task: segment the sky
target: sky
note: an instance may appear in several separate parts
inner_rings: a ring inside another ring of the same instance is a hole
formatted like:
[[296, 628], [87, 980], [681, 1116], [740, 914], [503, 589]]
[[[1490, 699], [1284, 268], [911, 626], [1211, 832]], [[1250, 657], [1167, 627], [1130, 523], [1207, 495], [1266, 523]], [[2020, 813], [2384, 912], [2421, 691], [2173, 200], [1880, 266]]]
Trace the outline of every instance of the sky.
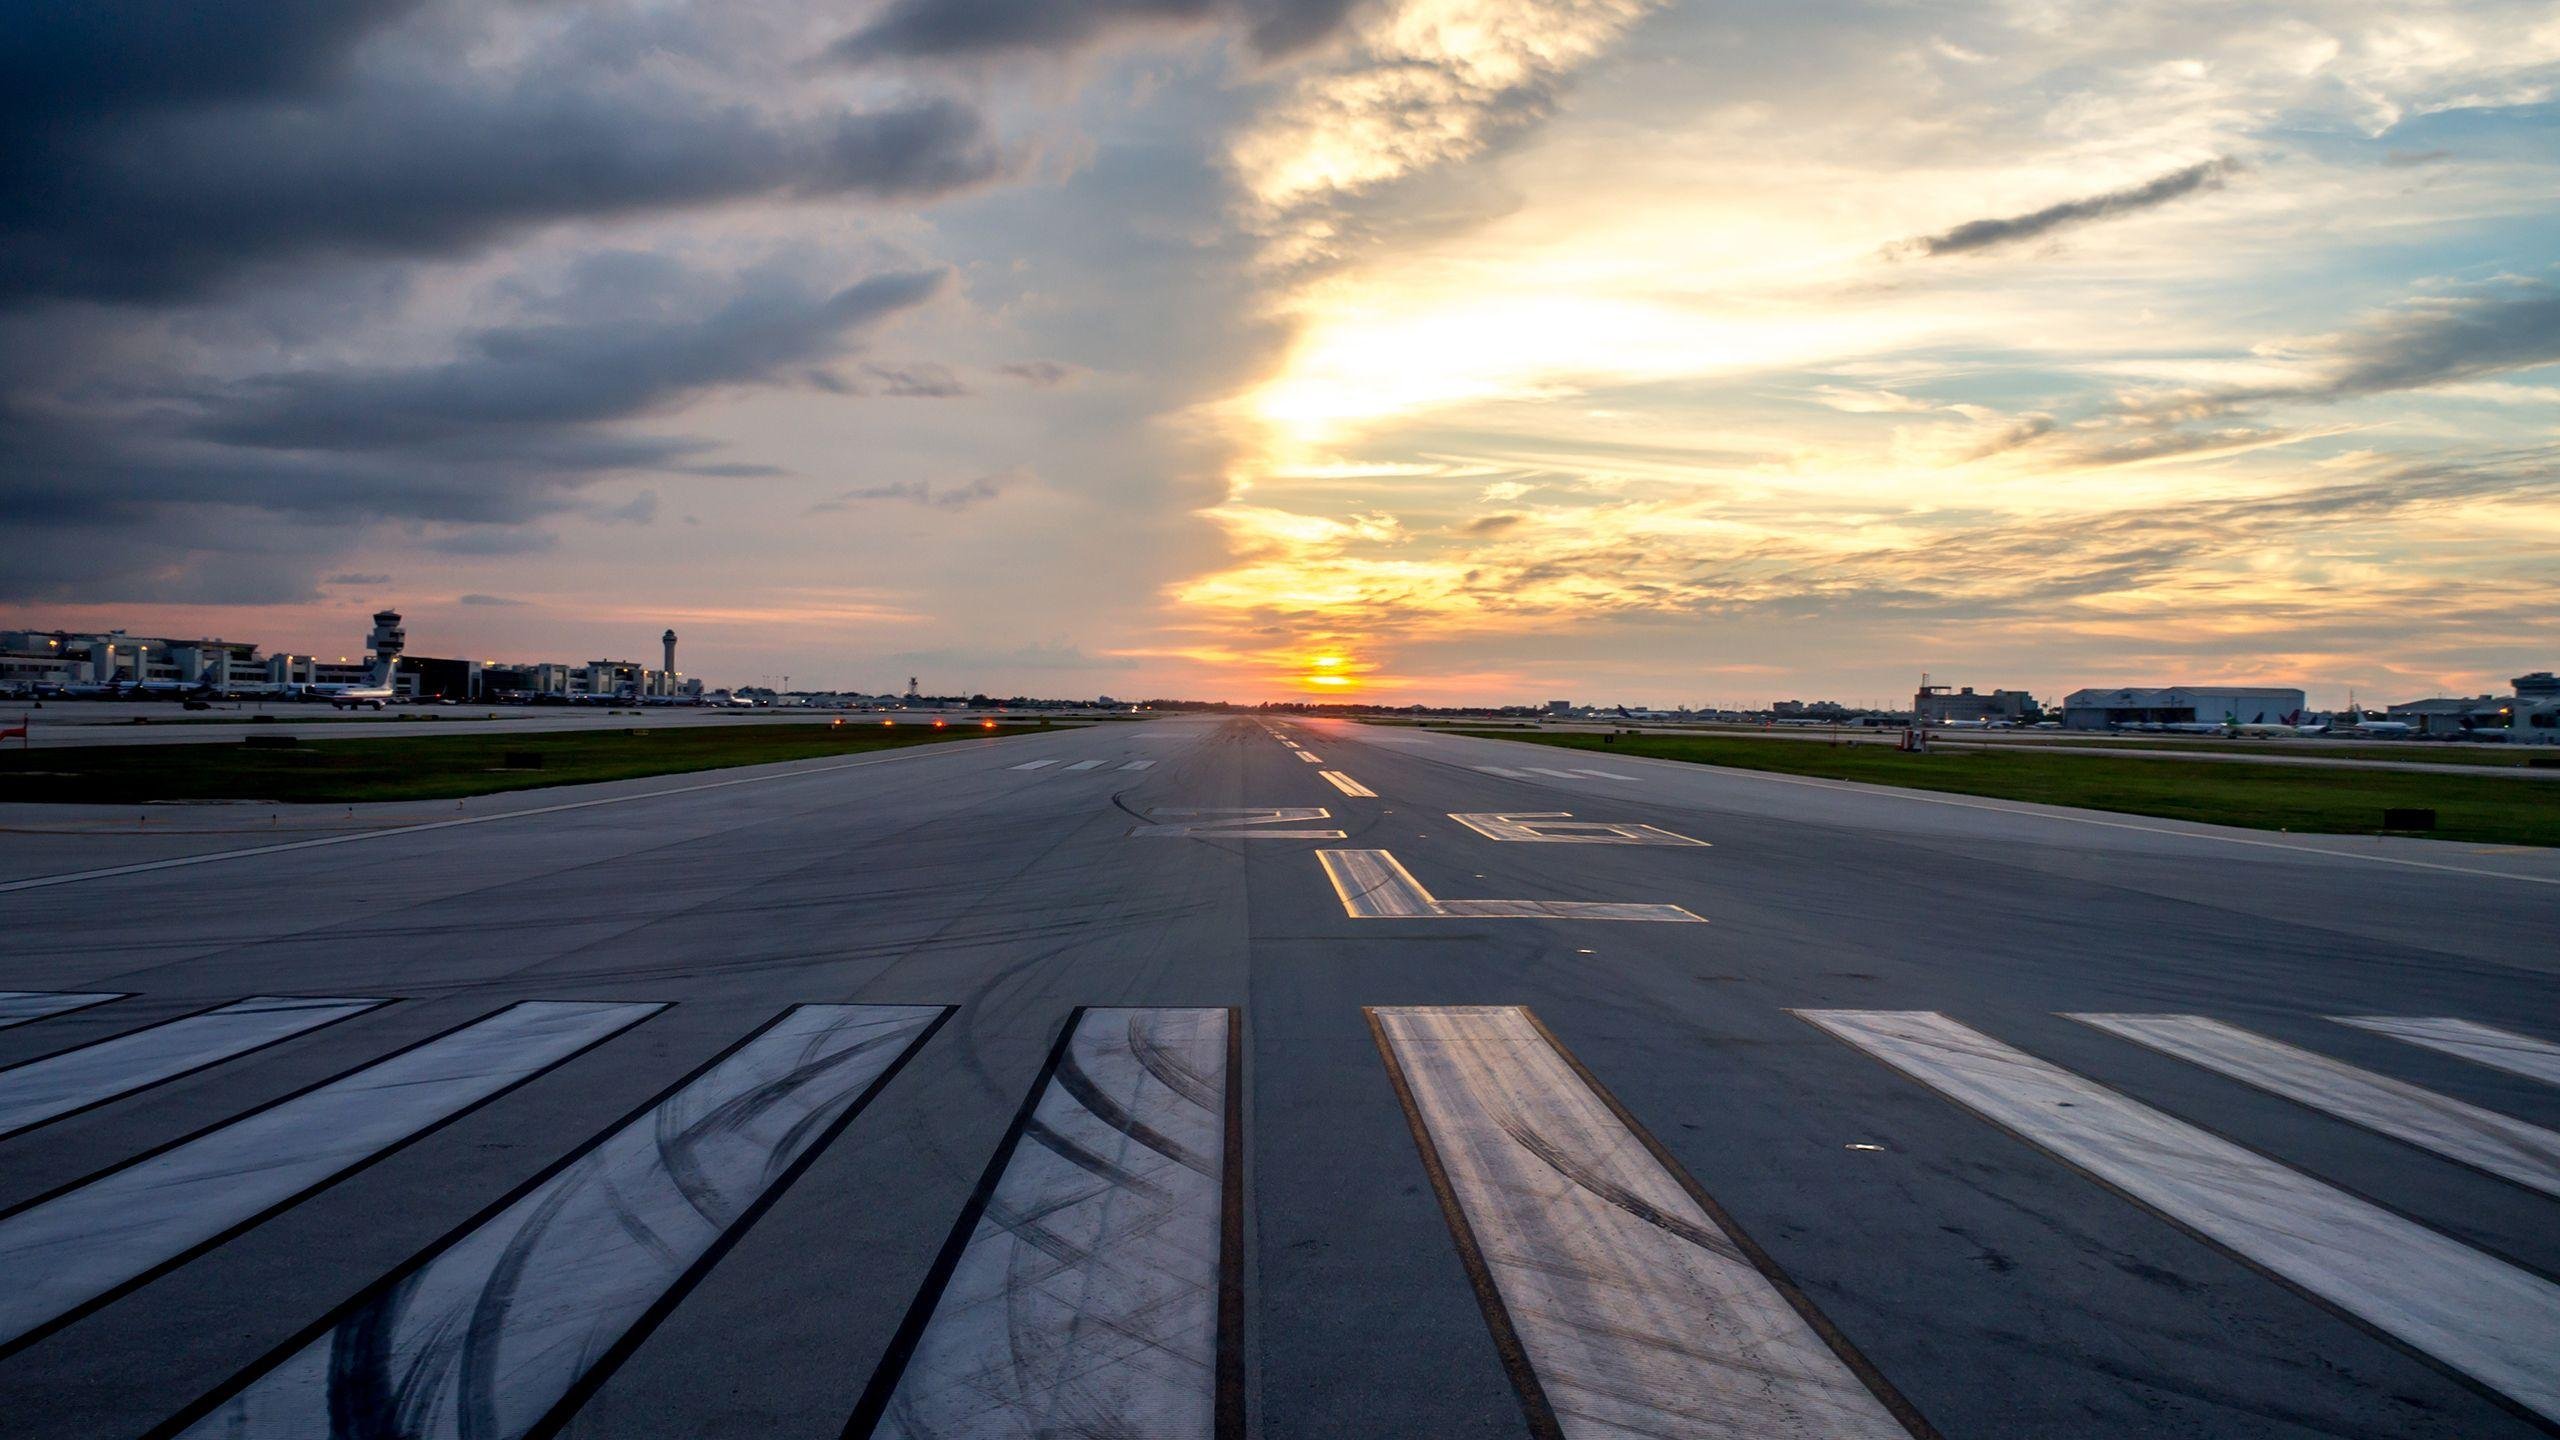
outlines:
[[2318, 705], [2487, 692], [2560, 656], [2560, 13], [2547, 3], [1659, 3], [1655, 0], [168, 0], [46, 6], [0, 33], [0, 624], [219, 636], [287, 651], [354, 652], [377, 605], [403, 610], [415, 653], [501, 659], [646, 658], [672, 626], [684, 668], [717, 683], [965, 693], [1658, 706], [1906, 698], [1918, 680], [2035, 690], [2220, 681], [2304, 686]]

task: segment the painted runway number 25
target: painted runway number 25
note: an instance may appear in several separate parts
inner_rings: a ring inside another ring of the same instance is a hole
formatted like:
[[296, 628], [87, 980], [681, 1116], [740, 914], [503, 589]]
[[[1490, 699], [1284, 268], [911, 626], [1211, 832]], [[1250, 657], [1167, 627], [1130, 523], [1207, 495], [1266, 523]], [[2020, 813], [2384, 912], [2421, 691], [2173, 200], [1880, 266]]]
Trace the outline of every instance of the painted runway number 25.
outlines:
[[1649, 825], [1634, 823], [1575, 821], [1568, 812], [1537, 812], [1533, 813], [1453, 813], [1449, 817], [1491, 840], [1509, 842], [1706, 847], [1708, 843]]

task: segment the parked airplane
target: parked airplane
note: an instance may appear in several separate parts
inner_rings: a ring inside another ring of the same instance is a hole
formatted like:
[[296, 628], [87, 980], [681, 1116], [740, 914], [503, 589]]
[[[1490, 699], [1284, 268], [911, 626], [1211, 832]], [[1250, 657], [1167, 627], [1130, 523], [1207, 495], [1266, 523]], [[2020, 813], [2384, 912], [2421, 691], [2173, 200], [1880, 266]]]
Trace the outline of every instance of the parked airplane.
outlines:
[[341, 684], [309, 684], [295, 687], [293, 693], [296, 698], [328, 701], [335, 708], [349, 710], [368, 708], [378, 711], [384, 709], [398, 698], [395, 684], [396, 660], [378, 660], [374, 673], [367, 681]]

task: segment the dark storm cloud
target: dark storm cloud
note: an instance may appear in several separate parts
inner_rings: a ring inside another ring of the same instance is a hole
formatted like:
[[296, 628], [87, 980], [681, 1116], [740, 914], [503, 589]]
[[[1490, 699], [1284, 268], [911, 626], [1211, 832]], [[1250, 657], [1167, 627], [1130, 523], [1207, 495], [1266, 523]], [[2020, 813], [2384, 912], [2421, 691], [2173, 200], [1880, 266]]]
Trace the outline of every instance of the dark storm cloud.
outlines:
[[875, 276], [825, 296], [784, 280], [750, 278], [706, 316], [601, 318], [483, 330], [467, 338], [458, 357], [429, 367], [367, 372], [331, 371], [272, 376], [247, 383], [199, 432], [227, 445], [289, 450], [420, 450], [457, 444], [474, 449], [527, 436], [538, 444], [554, 442], [586, 425], [642, 415], [711, 387], [761, 380], [839, 347], [848, 335], [929, 300], [947, 281], [939, 270]]
[[2156, 207], [2201, 190], [2216, 188], [2238, 167], [2229, 159], [2215, 159], [2173, 171], [2136, 186], [2064, 202], [2022, 215], [1971, 221], [1937, 235], [1906, 240], [1895, 248], [1897, 253], [1941, 256], [1965, 253], [2035, 238], [2066, 227], [2108, 219]]
[[376, 86], [335, 103], [234, 108], [96, 127], [8, 164], [0, 190], [0, 302], [49, 295], [126, 300], [184, 299], [257, 263], [312, 256], [457, 257], [539, 223], [605, 218], [774, 196], [916, 198], [967, 187], [996, 175], [1001, 165], [976, 112], [949, 100], [786, 125], [743, 107], [642, 88], [581, 91], [546, 75], [497, 91], [410, 83]]
[[1268, 58], [1297, 53], [1327, 38], [1356, 5], [1356, 0], [893, 0], [868, 23], [839, 44], [838, 53], [848, 59], [955, 58], [1024, 51], [1068, 52], [1094, 45], [1125, 31], [1213, 23], [1241, 25], [1255, 50]]

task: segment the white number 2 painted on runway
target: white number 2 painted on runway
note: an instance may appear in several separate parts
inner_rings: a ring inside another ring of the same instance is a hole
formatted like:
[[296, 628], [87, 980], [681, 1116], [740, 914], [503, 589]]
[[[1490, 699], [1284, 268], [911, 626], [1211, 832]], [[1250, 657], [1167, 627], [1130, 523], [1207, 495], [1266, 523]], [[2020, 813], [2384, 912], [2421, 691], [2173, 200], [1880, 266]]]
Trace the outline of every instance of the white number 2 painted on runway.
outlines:
[[1309, 807], [1252, 807], [1201, 809], [1161, 809], [1150, 812], [1150, 818], [1158, 823], [1140, 826], [1129, 832], [1133, 836], [1160, 836], [1211, 839], [1269, 840], [1274, 839], [1344, 839], [1346, 833], [1337, 829], [1288, 829], [1272, 827], [1331, 818], [1328, 809]]
[[1706, 847], [1709, 843], [1640, 823], [1572, 821], [1569, 812], [1536, 812], [1532, 813], [1452, 813], [1450, 817], [1489, 839], [1510, 842], [1680, 846]]

